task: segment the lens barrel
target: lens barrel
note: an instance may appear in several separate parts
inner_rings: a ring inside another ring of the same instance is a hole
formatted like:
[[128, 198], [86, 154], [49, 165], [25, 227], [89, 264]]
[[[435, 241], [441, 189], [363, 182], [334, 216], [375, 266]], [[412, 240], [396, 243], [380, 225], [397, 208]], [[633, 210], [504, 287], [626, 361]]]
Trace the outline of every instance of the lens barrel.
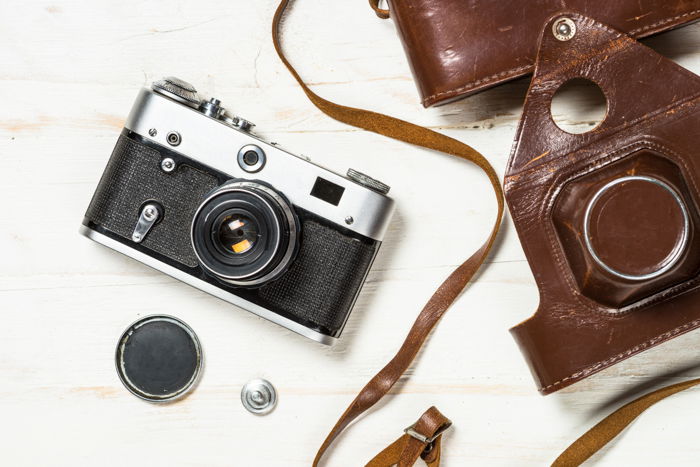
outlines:
[[288, 268], [295, 254], [299, 237], [299, 222], [292, 207], [284, 197], [268, 186], [251, 181], [233, 181], [225, 184], [213, 191], [199, 207], [193, 218], [191, 236], [194, 251], [202, 267], [213, 276], [229, 284], [241, 287], [260, 286], [278, 277]]

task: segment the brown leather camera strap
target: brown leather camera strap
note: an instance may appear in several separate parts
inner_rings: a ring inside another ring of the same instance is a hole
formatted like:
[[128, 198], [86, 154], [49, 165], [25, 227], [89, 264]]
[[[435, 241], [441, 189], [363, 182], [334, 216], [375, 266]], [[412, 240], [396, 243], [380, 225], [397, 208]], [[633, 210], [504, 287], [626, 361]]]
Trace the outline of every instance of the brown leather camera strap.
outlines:
[[404, 466], [412, 466], [421, 457], [429, 467], [438, 467], [441, 459], [441, 438], [444, 431], [451, 426], [451, 422], [434, 407], [430, 407], [416, 423], [406, 430], [406, 433], [378, 454], [368, 463], [365, 467], [387, 467], [395, 465]]
[[[272, 31], [274, 46], [280, 58], [313, 104], [330, 117], [347, 124], [408, 143], [453, 155], [474, 163], [483, 170], [491, 182], [496, 198], [498, 209], [494, 226], [486, 242], [445, 280], [420, 312], [401, 347], [387, 365], [368, 382], [341, 416], [321, 446], [314, 459], [313, 466], [318, 466], [324, 454], [332, 443], [349, 424], [385, 396], [411, 364], [433, 328], [466, 286], [487, 257], [498, 232], [504, 209], [503, 194], [497, 174], [485, 158], [471, 147], [454, 139], [428, 129], [385, 115], [365, 110], [339, 105], [324, 99], [311, 91], [284, 55], [280, 42], [280, 22], [291, 0], [282, 0], [274, 16]], [[663, 388], [641, 397], [614, 412], [578, 439], [558, 457], [553, 467], [578, 466], [607, 444], [643, 412], [657, 402], [676, 393], [700, 384], [700, 378]], [[429, 467], [438, 467], [440, 462], [442, 433], [452, 423], [435, 408], [431, 407], [398, 439], [368, 462], [367, 467], [411, 466], [421, 457]], [[379, 0], [368, 0], [379, 17], [387, 17], [388, 11], [379, 8]]]
[[700, 384], [700, 378], [664, 387], [643, 396], [629, 403], [617, 410], [597, 424], [568, 447], [553, 463], [551, 467], [568, 467], [579, 466], [613, 439], [647, 409], [656, 403], [679, 392], [689, 389]]
[[371, 7], [379, 18], [384, 19], [388, 19], [390, 16], [390, 12], [388, 9], [384, 9], [380, 8], [380, 1], [382, 0], [369, 0], [369, 1]]
[[[280, 58], [297, 81], [313, 104], [329, 116], [344, 123], [408, 143], [453, 155], [474, 163], [483, 170], [491, 182], [496, 198], [498, 209], [493, 228], [486, 242], [448, 277], [429, 300], [418, 316], [399, 350], [386, 366], [367, 383], [337, 422], [318, 451], [313, 466], [317, 465], [332, 442], [352, 421], [379, 401], [393, 386], [409, 367], [431, 331], [449, 307], [457, 298], [487, 257], [498, 232], [504, 209], [503, 195], [498, 176], [487, 160], [471, 147], [457, 140], [425, 128], [385, 115], [365, 110], [338, 105], [322, 98], [309, 89], [285, 56], [280, 45], [280, 22], [290, 1], [282, 0], [275, 14], [272, 30], [274, 45]], [[393, 456], [398, 450], [402, 451], [400, 465], [411, 465], [428, 445], [439, 454], [439, 449], [432, 443], [418, 442], [418, 435], [415, 436], [407, 435], [399, 440], [372, 465], [378, 466], [382, 460]], [[436, 411], [428, 410], [415, 427], [431, 424]], [[436, 460], [430, 465], [437, 466]]]

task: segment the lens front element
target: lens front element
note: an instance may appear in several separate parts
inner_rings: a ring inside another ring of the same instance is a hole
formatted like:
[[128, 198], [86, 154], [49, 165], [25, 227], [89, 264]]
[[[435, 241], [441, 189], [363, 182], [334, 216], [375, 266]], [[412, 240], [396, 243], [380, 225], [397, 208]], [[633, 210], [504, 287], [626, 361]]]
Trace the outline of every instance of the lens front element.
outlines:
[[230, 215], [225, 217], [217, 230], [217, 235], [216, 240], [224, 251], [236, 255], [244, 253], [250, 250], [255, 244], [259, 237], [257, 223], [247, 216], [241, 214], [236, 215]]
[[298, 221], [291, 206], [282, 196], [271, 188], [255, 182], [234, 181], [217, 188], [200, 206], [193, 219], [191, 236], [194, 250], [202, 267], [218, 279], [237, 286], [259, 286], [276, 278], [286, 270], [293, 258], [298, 241]]

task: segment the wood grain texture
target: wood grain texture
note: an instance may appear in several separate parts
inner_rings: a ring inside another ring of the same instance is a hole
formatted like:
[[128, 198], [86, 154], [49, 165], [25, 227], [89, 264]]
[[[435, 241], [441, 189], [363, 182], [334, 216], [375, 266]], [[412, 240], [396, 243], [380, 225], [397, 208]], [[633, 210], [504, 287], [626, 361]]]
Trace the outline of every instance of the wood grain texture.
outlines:
[[[393, 354], [415, 315], [442, 279], [486, 237], [495, 209], [487, 182], [478, 170], [462, 162], [365, 133], [330, 120], [312, 107], [275, 56], [268, 33], [276, 1], [216, 1], [3, 0], [0, 5], [0, 300], [4, 330], [0, 345], [0, 462], [4, 465], [229, 465], [308, 466], [323, 437], [358, 390]], [[398, 205], [397, 214], [342, 340], [332, 348], [322, 347], [80, 237], [76, 230], [139, 87], [164, 75], [180, 76], [256, 123], [258, 133], [339, 172], [351, 166], [389, 183]], [[445, 439], [446, 465], [547, 465], [575, 438], [619, 404], [648, 389], [700, 375], [697, 353], [700, 333], [688, 334], [626, 361], [564, 391], [545, 398], [538, 395], [525, 364], [506, 329], [533, 313], [539, 297], [510, 220], [506, 220], [499, 244], [488, 265], [441, 323], [414, 367], [386, 402], [348, 430], [332, 453], [332, 466], [362, 465], [432, 403], [456, 422]], [[375, 110], [443, 131], [480, 149], [503, 174], [528, 82], [521, 80], [444, 107], [422, 110], [392, 23], [376, 19], [364, 2], [298, 0], [285, 27], [285, 44], [293, 63], [323, 97]], [[206, 369], [198, 387], [186, 400], [170, 405], [150, 405], [132, 396], [121, 385], [114, 369], [113, 354], [118, 336], [135, 318], [154, 313], [171, 313], [194, 327], [204, 345]], [[653, 408], [590, 464], [599, 465], [696, 465], [700, 456], [693, 405], [698, 391], [690, 391]], [[700, 26], [689, 26], [646, 42], [695, 72], [700, 72]], [[268, 417], [253, 417], [239, 404], [240, 387], [255, 376], [269, 378], [279, 390], [279, 407]], [[580, 103], [572, 99], [570, 109], [578, 125], [589, 125]]]

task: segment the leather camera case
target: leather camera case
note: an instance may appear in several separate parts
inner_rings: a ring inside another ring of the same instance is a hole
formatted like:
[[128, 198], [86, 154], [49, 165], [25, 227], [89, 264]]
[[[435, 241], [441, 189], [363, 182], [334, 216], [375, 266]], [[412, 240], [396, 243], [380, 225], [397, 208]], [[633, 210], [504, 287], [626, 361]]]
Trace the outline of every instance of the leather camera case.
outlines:
[[440, 105], [532, 72], [537, 50], [537, 43], [542, 25], [548, 17], [564, 7], [596, 18], [637, 38], [644, 37], [682, 25], [700, 18], [700, 0], [569, 0], [565, 2], [553, 0], [389, 0], [390, 10], [410, 63], [424, 106]]
[[[700, 326], [700, 190], [700, 78], [614, 28], [577, 13], [559, 13], [544, 24], [536, 66], [505, 177], [506, 200], [540, 293], [540, 305], [535, 315], [511, 330], [528, 362], [540, 391], [548, 395], [633, 355]], [[607, 117], [596, 127], [585, 134], [570, 134], [560, 129], [552, 119], [551, 100], [560, 86], [577, 77], [597, 83], [607, 100]], [[564, 18], [572, 19], [577, 31], [571, 40], [557, 40], [552, 27]]]

